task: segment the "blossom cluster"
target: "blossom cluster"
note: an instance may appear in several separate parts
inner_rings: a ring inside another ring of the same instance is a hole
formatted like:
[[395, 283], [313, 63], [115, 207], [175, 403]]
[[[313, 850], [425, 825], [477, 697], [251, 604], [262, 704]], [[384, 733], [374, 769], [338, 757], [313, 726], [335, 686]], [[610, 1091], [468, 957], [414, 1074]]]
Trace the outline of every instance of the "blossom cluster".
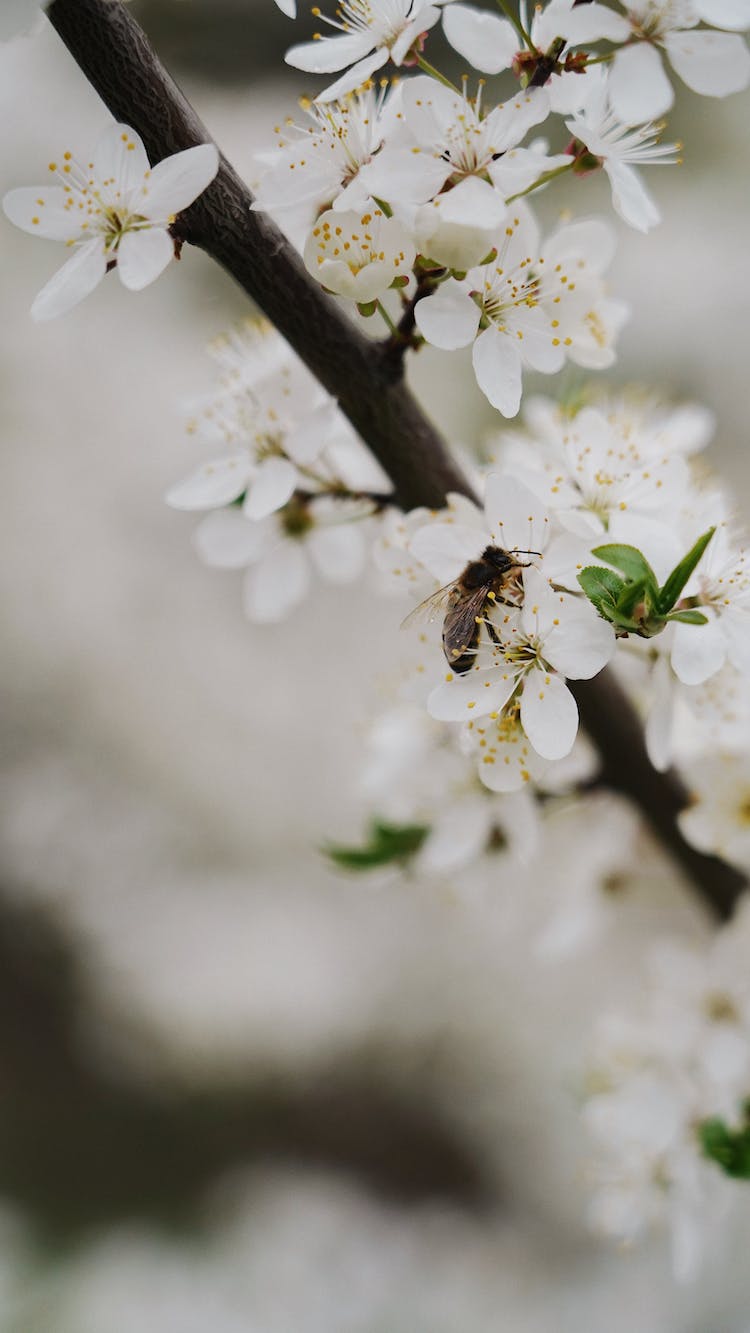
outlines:
[[246, 614], [257, 623], [280, 621], [309, 595], [312, 572], [337, 585], [355, 581], [363, 569], [366, 548], [363, 527], [387, 496], [387, 483], [333, 400], [270, 325], [250, 320], [212, 344], [211, 352], [219, 371], [217, 388], [192, 404], [187, 431], [203, 451], [210, 450], [210, 458], [169, 490], [166, 501], [177, 510], [206, 512], [193, 537], [200, 558], [214, 569], [247, 569], [243, 598]]
[[652, 1228], [663, 1228], [669, 1234], [675, 1276], [682, 1281], [696, 1275], [711, 1239], [716, 1247], [733, 1201], [733, 1187], [713, 1153], [713, 1134], [719, 1126], [729, 1139], [743, 1133], [750, 1085], [750, 994], [747, 959], [750, 942], [750, 913], [747, 903], [734, 921], [703, 946], [672, 941], [654, 945], [649, 962], [649, 981], [639, 1011], [633, 1014], [608, 1013], [598, 1022], [583, 1100], [583, 1116], [590, 1138], [591, 1222], [604, 1233], [630, 1244]]
[[[253, 209], [269, 214], [297, 249], [312, 279], [387, 334], [379, 349], [391, 365], [427, 344], [447, 354], [467, 348], [478, 389], [499, 417], [490, 463], [472, 464], [465, 494], [448, 495], [444, 509], [404, 511], [340, 408], [275, 331], [251, 320], [212, 344], [217, 383], [188, 408], [193, 468], [166, 496], [173, 509], [202, 514], [193, 539], [198, 556], [212, 568], [244, 571], [243, 608], [253, 622], [278, 622], [309, 596], [313, 572], [338, 585], [368, 574], [373, 587], [410, 597], [399, 616], [420, 660], [398, 698], [372, 727], [363, 784], [375, 816], [370, 848], [335, 853], [341, 865], [407, 864], [426, 875], [452, 875], [494, 860], [545, 881], [551, 865], [577, 885], [573, 913], [551, 914], [540, 948], [569, 948], [597, 927], [606, 880], [632, 867], [635, 825], [608, 808], [603, 845], [590, 833], [585, 857], [576, 851], [605, 794], [587, 795], [569, 820], [558, 800], [598, 781], [598, 768], [579, 733], [577, 690], [610, 664], [643, 716], [648, 753], [657, 770], [676, 765], [692, 798], [679, 819], [685, 839], [750, 871], [750, 568], [733, 503], [701, 459], [713, 431], [712, 415], [693, 403], [677, 407], [639, 393], [610, 394], [595, 384], [568, 401], [524, 397], [524, 373], [558, 374], [569, 364], [594, 373], [612, 366], [629, 307], [608, 285], [618, 235], [613, 219], [587, 215], [586, 181], [605, 172], [616, 218], [646, 234], [661, 218], [639, 168], [678, 162], [679, 144], [659, 142], [674, 95], [665, 64], [696, 93], [720, 98], [750, 85], [750, 0], [621, 0], [615, 5], [552, 0], [534, 10], [503, 5], [508, 18], [452, 0], [342, 0], [333, 18], [313, 12], [331, 31], [290, 48], [289, 65], [336, 78], [278, 131], [278, 144], [260, 156]], [[695, 1127], [717, 1115], [736, 1125], [750, 1090], [749, 1002], [737, 959], [750, 942], [744, 917], [700, 965], [667, 959], [645, 1022], [609, 1026], [584, 1116], [604, 1147], [596, 1219], [610, 1233], [631, 1240], [674, 1202], [678, 1269], [690, 1269], [704, 1179], [720, 1179], [704, 1161]], [[47, 320], [69, 310], [113, 270], [131, 291], [153, 282], [182, 248], [181, 214], [209, 187], [220, 167], [217, 148], [202, 143], [153, 165], [133, 128], [113, 123], [86, 161], [66, 152], [48, 165], [52, 184], [14, 189], [3, 199], [6, 216], [24, 231], [64, 243], [71, 256], [34, 301], [32, 316]], [[424, 59], [425, 42], [438, 23], [453, 49], [478, 72], [457, 86]], [[535, 197], [562, 178], [574, 183], [581, 209], [544, 229], [534, 210]], [[14, 0], [0, 37], [22, 31], [43, 5]], [[294, 18], [295, 0], [276, 0]], [[372, 80], [390, 64], [401, 73]]]

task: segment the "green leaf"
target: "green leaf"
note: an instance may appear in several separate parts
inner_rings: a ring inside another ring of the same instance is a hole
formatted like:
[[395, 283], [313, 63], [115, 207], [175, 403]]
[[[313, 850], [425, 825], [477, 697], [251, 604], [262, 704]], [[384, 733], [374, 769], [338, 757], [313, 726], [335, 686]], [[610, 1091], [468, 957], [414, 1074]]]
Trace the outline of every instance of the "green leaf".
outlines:
[[626, 584], [617, 601], [616, 608], [618, 615], [628, 620], [632, 618], [634, 610], [642, 603], [646, 602], [649, 588], [649, 580], [641, 578], [633, 582]]
[[621, 578], [611, 570], [597, 566], [590, 566], [584, 568], [578, 575], [578, 581], [584, 592], [603, 618], [610, 620], [618, 599], [627, 586]]
[[666, 615], [666, 620], [676, 622], [695, 625], [703, 625], [708, 623], [708, 617], [701, 612], [691, 609], [685, 609], [687, 610], [674, 612]]
[[374, 818], [370, 824], [367, 843], [361, 847], [346, 847], [331, 845], [324, 849], [325, 854], [337, 865], [344, 869], [355, 871], [363, 871], [395, 863], [405, 863], [419, 851], [430, 831], [429, 826], [415, 825], [393, 825]]
[[715, 526], [711, 528], [699, 538], [691, 549], [670, 574], [661, 589], [659, 595], [659, 608], [663, 614], [671, 610], [677, 601], [685, 585], [698, 564], [715, 532]]
[[750, 1180], [750, 1123], [738, 1130], [732, 1130], [720, 1119], [716, 1118], [702, 1122], [698, 1127], [698, 1135], [704, 1156], [713, 1161], [728, 1175], [736, 1179]]
[[364, 317], [372, 317], [377, 310], [378, 306], [377, 300], [374, 300], [366, 302], [357, 302], [357, 309], [360, 315]]
[[651, 585], [655, 593], [658, 588], [658, 581], [649, 563], [638, 549], [630, 545], [622, 544], [605, 544], [593, 549], [592, 554], [621, 571], [630, 581], [638, 581], [643, 580], [646, 585]]

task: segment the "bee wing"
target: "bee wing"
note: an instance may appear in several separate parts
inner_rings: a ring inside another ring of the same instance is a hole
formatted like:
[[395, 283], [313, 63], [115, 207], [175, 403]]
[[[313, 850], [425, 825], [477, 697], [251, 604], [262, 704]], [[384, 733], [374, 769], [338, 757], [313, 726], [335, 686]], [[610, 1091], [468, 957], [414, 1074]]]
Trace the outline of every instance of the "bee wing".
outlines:
[[441, 614], [445, 614], [453, 605], [458, 593], [458, 584], [454, 581], [437, 590], [417, 605], [403, 620], [400, 627], [402, 629], [437, 619]]
[[477, 621], [481, 616], [487, 601], [487, 587], [480, 587], [467, 596], [461, 598], [460, 602], [446, 612], [443, 630], [443, 643], [448, 660], [460, 658], [475, 642], [477, 635]]

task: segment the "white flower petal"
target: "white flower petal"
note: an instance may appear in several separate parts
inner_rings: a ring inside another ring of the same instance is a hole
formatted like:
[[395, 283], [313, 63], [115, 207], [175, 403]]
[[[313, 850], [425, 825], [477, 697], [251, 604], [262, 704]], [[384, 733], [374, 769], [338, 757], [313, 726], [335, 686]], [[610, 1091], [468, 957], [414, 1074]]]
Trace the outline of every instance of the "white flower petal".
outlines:
[[101, 239], [97, 238], [77, 248], [73, 255], [45, 286], [35, 299], [31, 309], [32, 318], [40, 322], [49, 320], [67, 312], [93, 291], [105, 275], [107, 264]]
[[721, 617], [721, 623], [727, 645], [729, 659], [733, 666], [746, 677], [750, 677], [750, 615], [748, 611], [729, 607], [723, 613]]
[[572, 694], [560, 677], [546, 673], [536, 666], [529, 671], [524, 681], [520, 713], [522, 725], [534, 749], [545, 759], [554, 760], [564, 758], [572, 749], [578, 729], [578, 709]]
[[480, 314], [478, 307], [469, 295], [466, 285], [450, 278], [438, 292], [419, 301], [416, 305], [414, 315], [417, 328], [428, 343], [444, 350], [453, 350], [465, 346], [474, 339], [479, 324]]
[[423, 873], [452, 873], [465, 867], [482, 855], [486, 848], [492, 829], [493, 820], [491, 802], [486, 796], [473, 799], [465, 799], [446, 809], [440, 813], [421, 849], [416, 861], [416, 871]]
[[321, 104], [340, 99], [349, 93], [362, 86], [373, 73], [387, 63], [389, 56], [387, 48], [383, 47], [378, 49], [364, 59], [352, 66], [348, 72], [317, 96], [316, 102]]
[[318, 572], [326, 581], [336, 584], [347, 584], [356, 580], [364, 569], [366, 551], [363, 534], [360, 528], [352, 523], [340, 522], [315, 527], [308, 536], [307, 545], [311, 559]]
[[544, 503], [511, 474], [491, 473], [487, 479], [485, 497], [485, 517], [494, 543], [510, 551], [543, 553], [549, 540], [550, 520]]
[[513, 337], [491, 326], [480, 334], [473, 346], [472, 359], [478, 385], [493, 406], [509, 419], [516, 416], [519, 411], [522, 391], [521, 354]]
[[371, 36], [366, 32], [360, 32], [298, 44], [290, 48], [285, 55], [285, 62], [295, 68], [314, 73], [330, 73], [346, 67], [368, 55], [372, 48]]
[[519, 37], [510, 23], [496, 15], [480, 11], [463, 4], [454, 4], [445, 10], [443, 17], [443, 28], [449, 44], [475, 68], [487, 74], [496, 74], [510, 67], [519, 48]]
[[612, 626], [598, 615], [590, 603], [562, 596], [559, 614], [559, 625], [553, 627], [545, 637], [544, 646], [544, 657], [563, 675], [572, 679], [590, 679], [601, 671], [611, 658], [615, 650], [615, 638]]
[[477, 771], [482, 784], [495, 793], [520, 792], [529, 781], [542, 779], [549, 765], [532, 747], [522, 728], [519, 724], [503, 740], [493, 736], [478, 754]]
[[446, 681], [437, 686], [429, 696], [427, 705], [429, 714], [438, 721], [467, 721], [495, 712], [500, 712], [516, 688], [518, 673], [510, 668], [505, 673], [498, 668], [487, 668], [479, 670], [472, 670], [462, 676], [449, 673]]
[[411, 554], [443, 585], [457, 578], [468, 562], [479, 555], [486, 539], [481, 532], [462, 524], [434, 522], [418, 529], [410, 542]]
[[498, 229], [508, 210], [502, 197], [488, 182], [472, 176], [420, 209], [417, 215], [415, 238], [420, 252], [448, 268], [465, 271], [481, 263], [491, 249]]
[[311, 578], [309, 565], [301, 542], [283, 541], [265, 554], [246, 577], [243, 595], [244, 610], [249, 619], [257, 623], [277, 623], [304, 600], [309, 590]]
[[652, 694], [651, 705], [645, 728], [645, 742], [650, 761], [658, 772], [666, 772], [672, 761], [672, 752], [675, 694], [673, 677], [668, 660], [664, 657], [660, 657], [655, 665], [651, 680]]
[[535, 43], [541, 50], [546, 50], [557, 37], [565, 37], [569, 45], [586, 44], [604, 39], [618, 42], [626, 40], [630, 33], [629, 23], [623, 16], [615, 14], [603, 5], [595, 2], [577, 6], [574, 0], [550, 0], [544, 10], [539, 9], [535, 15], [532, 26], [532, 36]]
[[149, 170], [149, 161], [142, 141], [136, 131], [124, 123], [116, 123], [109, 126], [99, 138], [94, 153], [94, 174], [103, 197], [107, 201], [125, 200], [139, 187], [143, 186], [145, 177]]
[[692, 90], [700, 94], [722, 98], [746, 88], [750, 83], [750, 52], [741, 36], [732, 34], [705, 31], [669, 33], [665, 39], [665, 48], [675, 71]]
[[218, 459], [202, 466], [189, 476], [171, 488], [165, 496], [166, 503], [175, 509], [191, 511], [213, 508], [230, 504], [240, 496], [246, 488], [254, 470], [247, 454], [241, 453]]
[[214, 144], [201, 144], [165, 158], [153, 168], [149, 177], [143, 211], [150, 218], [168, 221], [195, 201], [216, 176], [219, 166], [219, 152]]
[[674, 100], [673, 90], [663, 67], [660, 54], [656, 48], [646, 43], [639, 43], [616, 52], [609, 78], [609, 93], [612, 109], [617, 117], [626, 125], [634, 125], [657, 119], [670, 109]]
[[693, 625], [675, 624], [671, 660], [673, 670], [680, 680], [686, 685], [700, 685], [721, 669], [727, 658], [727, 647], [724, 635], [717, 620], [712, 617], [706, 625]]
[[442, 187], [450, 171], [450, 164], [440, 157], [414, 147], [386, 147], [359, 170], [359, 178], [371, 196], [401, 204], [423, 204], [432, 199]]
[[626, 164], [610, 159], [603, 164], [610, 181], [614, 208], [627, 224], [640, 231], [646, 233], [660, 222], [661, 216], [658, 209], [635, 169]]
[[207, 515], [198, 526], [193, 535], [193, 545], [202, 562], [211, 568], [230, 569], [244, 568], [258, 559], [273, 535], [268, 524], [251, 522], [238, 507], [218, 509]]
[[296, 18], [296, 0], [275, 0], [278, 7], [285, 15], [292, 19]]
[[617, 237], [614, 228], [599, 218], [589, 218], [562, 226], [549, 237], [542, 250], [546, 265], [568, 264], [577, 266], [582, 260], [587, 274], [602, 275], [610, 265], [616, 251]]
[[341, 428], [341, 415], [336, 402], [330, 401], [321, 404], [284, 435], [284, 447], [290, 458], [300, 466], [306, 466], [314, 462], [337, 429]]
[[750, 27], [750, 0], [693, 0], [693, 7], [698, 15], [703, 21], [716, 27], [740, 31]]
[[120, 279], [125, 287], [134, 291], [140, 291], [159, 277], [174, 256], [174, 247], [173, 240], [165, 229], [157, 227], [150, 227], [145, 229], [126, 233], [121, 240], [117, 250], [117, 268]]
[[244, 514], [250, 519], [259, 520], [282, 508], [291, 497], [297, 484], [298, 475], [296, 467], [287, 459], [279, 457], [271, 457], [263, 460], [257, 467], [256, 473], [249, 486], [243, 505]]
[[4, 213], [14, 225], [31, 234], [54, 240], [65, 241], [76, 238], [81, 234], [80, 221], [72, 209], [65, 207], [65, 201], [68, 197], [62, 187], [24, 187], [8, 191], [3, 200]]

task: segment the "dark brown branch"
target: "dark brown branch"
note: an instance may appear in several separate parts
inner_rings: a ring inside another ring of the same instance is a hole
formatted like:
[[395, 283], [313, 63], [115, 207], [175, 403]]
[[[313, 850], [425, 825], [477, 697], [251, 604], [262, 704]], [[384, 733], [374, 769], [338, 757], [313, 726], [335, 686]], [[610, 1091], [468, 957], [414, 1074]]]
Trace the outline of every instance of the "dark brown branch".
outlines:
[[241, 1164], [303, 1161], [320, 1163], [363, 1179], [375, 1191], [407, 1202], [440, 1195], [476, 1209], [488, 1199], [481, 1168], [453, 1131], [427, 1103], [418, 1103], [363, 1063], [288, 1085], [270, 1077], [227, 1091], [147, 1090], [141, 1082], [109, 1081], [76, 1039], [80, 1023], [80, 986], [71, 949], [64, 936], [32, 908], [14, 907], [0, 896], [0, 1180], [4, 1199], [17, 1199], [46, 1226], [65, 1230], [140, 1214], [187, 1220], [201, 1193], [224, 1172]]
[[718, 858], [704, 855], [684, 840], [677, 823], [677, 816], [689, 804], [689, 795], [678, 775], [673, 772], [661, 775], [652, 766], [645, 747], [642, 724], [631, 702], [610, 672], [604, 672], [592, 681], [569, 681], [568, 685], [575, 695], [586, 730], [599, 751], [604, 783], [628, 798], [640, 809], [652, 831], [671, 854], [686, 876], [700, 891], [704, 900], [719, 919], [728, 920], [741, 893], [748, 887], [745, 877], [737, 870]]
[[[296, 252], [266, 215], [251, 211], [253, 196], [224, 157], [217, 178], [196, 203], [179, 218], [180, 238], [202, 248], [230, 273], [302, 357], [366, 441], [392, 479], [400, 503], [408, 509], [419, 504], [440, 507], [447, 490], [467, 492], [467, 484], [402, 380], [402, 365], [384, 357], [307, 274]], [[157, 60], [141, 28], [119, 0], [54, 0], [47, 14], [69, 50], [116, 119], [125, 121], [140, 133], [152, 163], [168, 155], [212, 138], [175, 83]]]
[[[398, 501], [405, 507], [442, 505], [449, 490], [470, 494], [470, 488], [453, 461], [445, 445], [402, 382], [402, 358], [389, 355], [357, 331], [306, 272], [297, 255], [269, 219], [251, 211], [252, 195], [224, 158], [216, 181], [180, 219], [180, 235], [215, 258], [257, 303], [333, 395], [393, 481]], [[118, 0], [53, 0], [48, 16], [75, 59], [116, 118], [129, 122], [142, 136], [152, 162], [210, 137], [179, 89], [160, 64], [140, 27]], [[607, 672], [576, 689], [583, 724], [599, 747], [610, 784], [633, 799], [715, 913], [725, 917], [744, 886], [744, 880], [727, 866], [686, 846], [674, 819], [686, 795], [675, 778], [654, 773], [645, 755], [640, 724], [622, 692]]]

